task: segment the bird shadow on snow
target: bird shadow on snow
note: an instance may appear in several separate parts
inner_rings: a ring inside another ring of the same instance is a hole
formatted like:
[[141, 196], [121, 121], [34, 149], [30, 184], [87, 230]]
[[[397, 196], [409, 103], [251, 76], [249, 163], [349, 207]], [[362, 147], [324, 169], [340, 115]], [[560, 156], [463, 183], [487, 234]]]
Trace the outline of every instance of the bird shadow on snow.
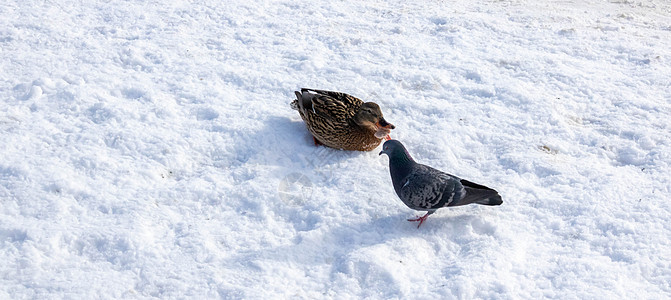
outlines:
[[291, 153], [295, 152], [296, 144], [307, 144], [303, 141], [308, 139], [300, 130], [306, 131], [302, 122], [294, 121], [288, 117], [276, 116], [270, 116], [262, 120], [256, 121], [260, 126], [252, 129], [233, 130], [232, 138], [234, 139], [233, 148], [229, 150], [235, 157], [235, 165], [240, 166], [250, 163], [269, 165], [282, 165], [285, 159], [291, 159]]
[[[287, 172], [299, 171], [312, 172], [323, 166], [335, 165], [364, 153], [356, 151], [343, 151], [321, 146], [315, 146], [311, 135], [302, 120], [294, 120], [290, 117], [278, 116], [270, 116], [263, 121], [263, 125], [251, 135], [247, 134], [238, 141], [234, 152], [245, 156], [243, 163], [255, 156], [254, 162], [266, 165], [286, 168]], [[324, 170], [316, 170], [318, 174]]]

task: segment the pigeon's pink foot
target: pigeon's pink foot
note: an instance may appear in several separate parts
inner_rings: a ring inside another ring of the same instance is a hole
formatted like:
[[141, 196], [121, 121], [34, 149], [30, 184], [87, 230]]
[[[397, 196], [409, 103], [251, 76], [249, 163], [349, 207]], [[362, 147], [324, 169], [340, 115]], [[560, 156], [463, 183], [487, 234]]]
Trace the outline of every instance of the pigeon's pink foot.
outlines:
[[419, 225], [416, 227], [419, 228], [428, 217], [431, 213], [428, 213], [424, 215], [425, 216], [414, 218], [416, 219], [408, 219], [408, 221], [414, 222], [419, 221]]
[[391, 140], [391, 137], [388, 135], [384, 138], [386, 141]]

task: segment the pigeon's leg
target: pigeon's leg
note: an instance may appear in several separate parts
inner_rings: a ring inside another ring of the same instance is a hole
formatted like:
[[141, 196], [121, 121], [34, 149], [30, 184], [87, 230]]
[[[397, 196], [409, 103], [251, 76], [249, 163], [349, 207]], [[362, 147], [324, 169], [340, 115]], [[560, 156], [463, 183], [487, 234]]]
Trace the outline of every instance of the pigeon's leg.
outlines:
[[323, 145], [322, 143], [313, 136], [313, 141], [315, 146]]
[[425, 215], [421, 217], [417, 217], [416, 219], [408, 219], [408, 221], [415, 222], [415, 221], [419, 221], [420, 222], [417, 228], [419, 228], [422, 224], [427, 218], [427, 217], [435, 212], [435, 210], [433, 211], [428, 211]]
[[392, 139], [391, 138], [388, 134], [387, 136], [384, 137], [386, 138], [383, 138], [387, 141]]

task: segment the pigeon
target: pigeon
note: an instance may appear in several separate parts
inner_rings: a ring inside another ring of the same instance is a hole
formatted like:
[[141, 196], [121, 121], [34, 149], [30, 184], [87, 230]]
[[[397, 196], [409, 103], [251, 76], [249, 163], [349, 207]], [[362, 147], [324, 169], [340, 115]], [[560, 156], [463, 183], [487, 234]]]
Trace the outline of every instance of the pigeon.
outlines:
[[494, 189], [468, 181], [414, 161], [401, 142], [392, 139], [387, 141], [383, 145], [383, 149], [380, 154], [387, 154], [389, 158], [389, 167], [394, 189], [396, 193], [406, 206], [412, 209], [427, 212], [424, 216], [407, 220], [412, 222], [419, 221], [418, 229], [425, 220], [439, 208], [465, 205], [473, 203], [492, 206], [503, 204], [501, 196]]

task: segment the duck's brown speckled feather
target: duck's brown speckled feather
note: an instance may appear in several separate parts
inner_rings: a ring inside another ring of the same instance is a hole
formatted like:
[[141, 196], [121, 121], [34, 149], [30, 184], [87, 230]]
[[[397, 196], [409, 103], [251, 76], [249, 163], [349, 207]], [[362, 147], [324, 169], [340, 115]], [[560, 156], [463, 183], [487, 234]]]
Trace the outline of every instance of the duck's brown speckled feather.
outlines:
[[292, 102], [291, 106], [298, 111], [311, 134], [320, 142], [329, 147], [346, 150], [369, 151], [374, 149], [381, 143], [382, 139], [375, 137], [375, 129], [365, 128], [355, 124], [352, 118], [364, 102], [357, 98], [347, 94], [339, 92], [309, 89], [301, 89], [301, 94], [297, 93], [297, 99]]

